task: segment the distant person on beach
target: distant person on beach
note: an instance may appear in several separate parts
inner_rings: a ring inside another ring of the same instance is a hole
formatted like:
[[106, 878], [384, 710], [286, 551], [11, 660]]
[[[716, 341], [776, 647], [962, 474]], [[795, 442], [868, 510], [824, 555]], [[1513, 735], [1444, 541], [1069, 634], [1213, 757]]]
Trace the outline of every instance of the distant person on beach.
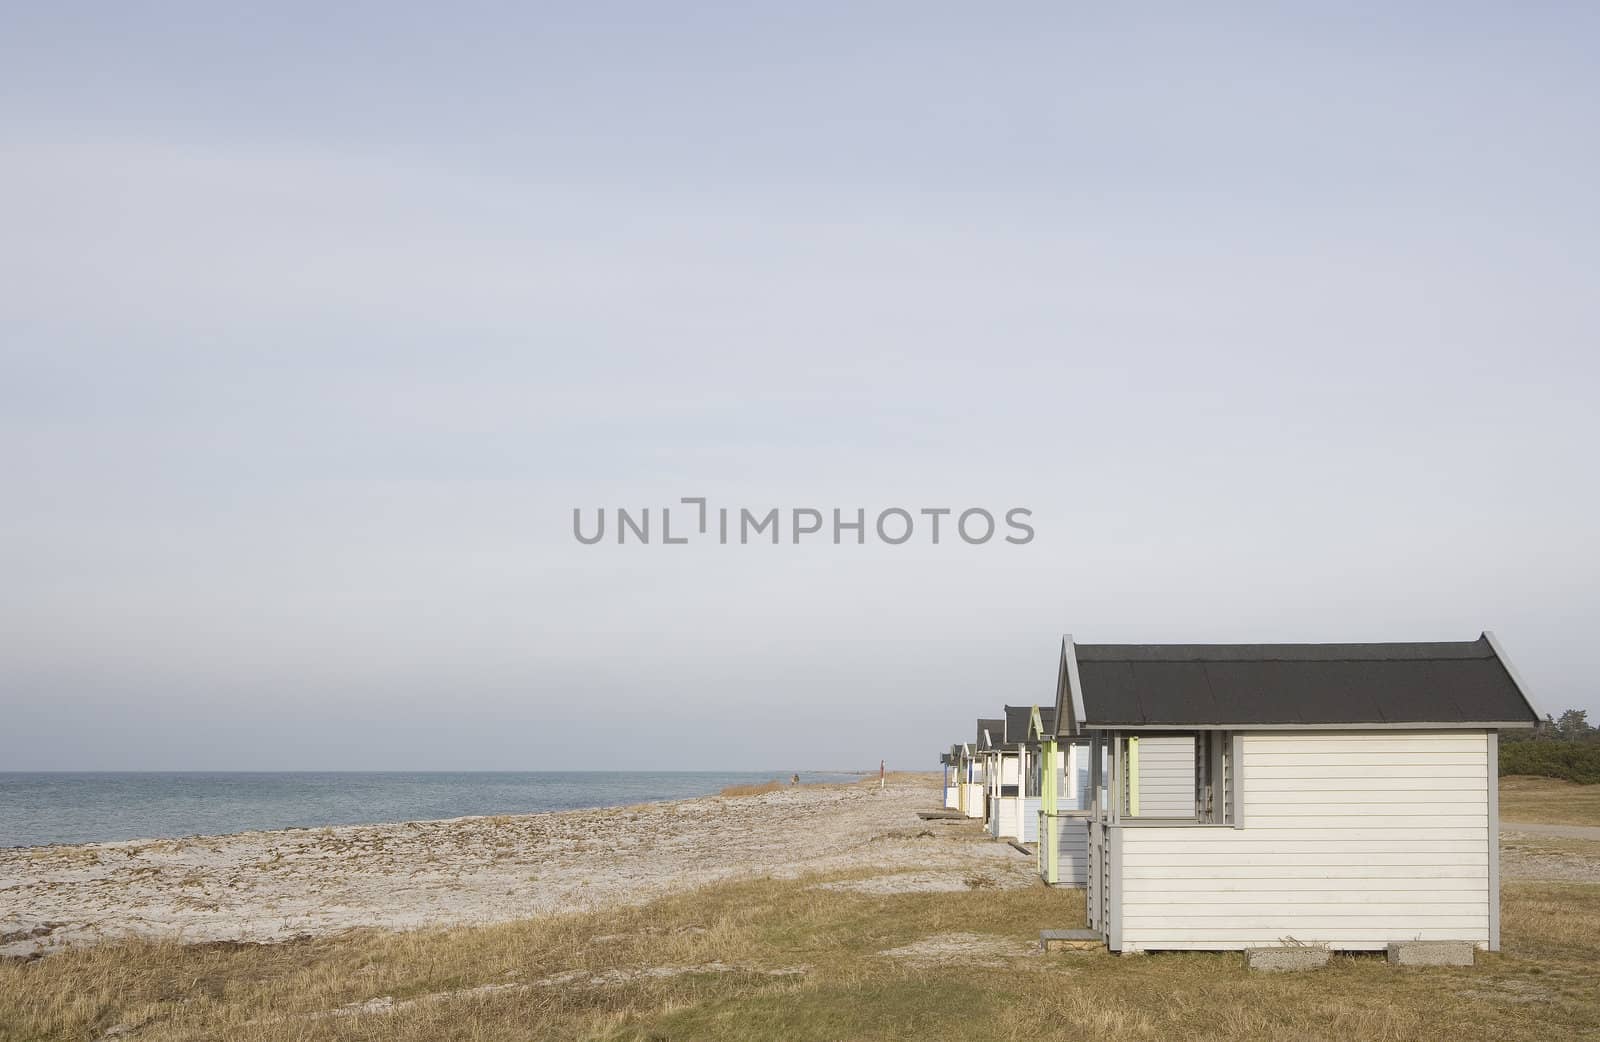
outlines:
[[798, 773], [794, 773], [791, 778], [791, 786], [797, 786], [800, 782], [800, 777]]

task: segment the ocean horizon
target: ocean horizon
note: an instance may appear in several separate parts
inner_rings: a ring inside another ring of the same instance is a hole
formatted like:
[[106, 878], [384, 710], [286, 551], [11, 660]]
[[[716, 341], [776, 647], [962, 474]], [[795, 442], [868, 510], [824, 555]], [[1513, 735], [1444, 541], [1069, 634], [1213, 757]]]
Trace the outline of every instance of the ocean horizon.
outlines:
[[[727, 786], [790, 779], [794, 770], [750, 771], [60, 771], [0, 772], [0, 848], [232, 834], [246, 831], [387, 823], [501, 814], [526, 814], [647, 803], [712, 795]], [[850, 780], [862, 776], [858, 771], [801, 771], [802, 782]]]

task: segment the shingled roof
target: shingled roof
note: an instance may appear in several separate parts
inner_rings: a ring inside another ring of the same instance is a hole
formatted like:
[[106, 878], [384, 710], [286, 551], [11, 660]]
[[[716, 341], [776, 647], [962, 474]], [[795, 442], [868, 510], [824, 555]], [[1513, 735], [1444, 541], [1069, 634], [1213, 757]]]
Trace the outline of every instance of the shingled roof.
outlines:
[[[1012, 706], [1008, 705], [1004, 707], [1005, 717], [1005, 744], [1009, 746], [1029, 741], [1029, 731], [1033, 706]], [[1053, 734], [1056, 715], [1055, 707], [1040, 708], [1041, 723], [1045, 735]]]
[[1004, 718], [978, 718], [977, 723], [976, 749], [981, 750], [1001, 747], [1004, 742], [1004, 734], [1005, 722]]
[[1196, 645], [1086, 645], [1064, 639], [1057, 700], [1057, 708], [1076, 729], [1127, 728], [1231, 728], [1431, 725], [1441, 727], [1531, 727], [1540, 718], [1490, 633], [1475, 641], [1434, 643]]

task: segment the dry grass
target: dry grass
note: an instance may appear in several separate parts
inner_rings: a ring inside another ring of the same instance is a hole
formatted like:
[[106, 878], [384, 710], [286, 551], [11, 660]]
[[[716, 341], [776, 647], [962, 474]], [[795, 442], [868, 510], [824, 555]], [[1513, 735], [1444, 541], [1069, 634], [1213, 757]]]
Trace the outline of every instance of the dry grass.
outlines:
[[1500, 811], [1502, 822], [1546, 823], [1585, 826], [1600, 826], [1600, 785], [1585, 785], [1555, 779], [1527, 776], [1508, 776], [1500, 779]]
[[591, 1040], [605, 1042], [740, 1042], [873, 1039], [1276, 1039], [1475, 1040], [1595, 1038], [1600, 1031], [1600, 884], [1511, 883], [1504, 892], [1505, 954], [1481, 955], [1477, 968], [1395, 971], [1379, 957], [1339, 956], [1330, 969], [1303, 975], [1246, 976], [1238, 954], [1042, 955], [1031, 951], [1039, 928], [1081, 923], [1084, 898], [1077, 891], [976, 889], [962, 893], [867, 895], [813, 888], [829, 876], [795, 881], [760, 880], [691, 891], [641, 908], [477, 928], [401, 933], [370, 931], [274, 946], [135, 944], [73, 951], [34, 962], [0, 964], [0, 1040], [90, 1040], [107, 1036], [150, 1042], [337, 1040]]
[[[943, 775], [939, 772], [889, 771], [884, 775], [888, 784], [908, 783], [919, 783], [937, 786], [942, 780]], [[861, 779], [861, 784], [875, 785], [879, 784], [879, 775], [875, 772], [871, 772]]]
[[[725, 787], [717, 794], [723, 797], [740, 797], [758, 795], [791, 788], [831, 788], [842, 785], [857, 784], [879, 786], [879, 777], [875, 772], [862, 777], [857, 783], [841, 782], [801, 782], [797, 786], [788, 781], [774, 780], [757, 784], [738, 784]], [[887, 783], [892, 785], [910, 782], [931, 785], [941, 777], [937, 772], [917, 772], [891, 771], [886, 776]]]
[[764, 783], [754, 784], [739, 784], [727, 786], [721, 789], [718, 795], [722, 797], [733, 798], [759, 795], [782, 790], [791, 786], [783, 781], [773, 780]]

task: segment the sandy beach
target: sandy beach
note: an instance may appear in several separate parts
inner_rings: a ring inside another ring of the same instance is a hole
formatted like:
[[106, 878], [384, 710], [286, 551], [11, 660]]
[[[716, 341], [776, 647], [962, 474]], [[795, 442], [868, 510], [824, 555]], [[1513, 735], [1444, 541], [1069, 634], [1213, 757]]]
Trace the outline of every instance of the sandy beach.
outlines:
[[875, 783], [804, 786], [754, 796], [714, 797], [586, 811], [298, 830], [247, 832], [233, 835], [0, 850], [0, 956], [20, 956], [130, 935], [181, 939], [186, 942], [273, 941], [363, 927], [398, 929], [488, 923], [645, 902], [668, 892], [741, 876], [794, 877], [805, 872], [880, 869], [882, 876], [844, 885], [875, 892], [1035, 886], [1034, 861], [1008, 845], [992, 841], [974, 823], [920, 820], [916, 812], [938, 807], [937, 780], [900, 776], [880, 792]]

